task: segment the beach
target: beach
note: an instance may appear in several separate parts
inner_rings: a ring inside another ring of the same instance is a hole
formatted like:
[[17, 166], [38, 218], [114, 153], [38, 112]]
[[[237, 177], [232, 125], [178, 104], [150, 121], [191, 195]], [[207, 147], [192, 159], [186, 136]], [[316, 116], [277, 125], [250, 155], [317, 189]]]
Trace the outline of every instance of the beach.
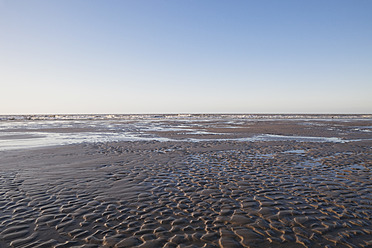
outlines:
[[85, 118], [69, 117], [64, 119], [55, 117], [7, 119], [0, 123], [0, 175], [0, 247], [250, 247], [372, 247], [372, 241], [372, 120], [371, 116], [257, 116], [213, 116], [150, 116]]

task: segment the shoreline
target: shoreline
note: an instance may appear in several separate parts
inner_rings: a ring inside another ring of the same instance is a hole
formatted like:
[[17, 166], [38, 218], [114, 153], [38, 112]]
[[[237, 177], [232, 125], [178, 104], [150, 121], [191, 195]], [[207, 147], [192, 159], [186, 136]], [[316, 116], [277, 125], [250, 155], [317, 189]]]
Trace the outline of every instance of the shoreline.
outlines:
[[0, 122], [0, 150], [6, 150], [20, 148], [37, 147], [49, 145], [62, 145], [89, 142], [87, 143], [120, 141], [148, 141], [155, 140], [162, 141], [193, 142], [206, 141], [272, 141], [276, 140], [326, 142], [350, 142], [362, 140], [369, 142], [372, 138], [372, 120], [361, 120], [355, 119], [344, 121], [328, 119], [328, 120], [262, 120], [223, 118], [218, 119], [210, 118], [199, 119], [197, 118], [172, 120], [167, 118], [119, 120], [40, 120], [18, 121], [6, 121]]

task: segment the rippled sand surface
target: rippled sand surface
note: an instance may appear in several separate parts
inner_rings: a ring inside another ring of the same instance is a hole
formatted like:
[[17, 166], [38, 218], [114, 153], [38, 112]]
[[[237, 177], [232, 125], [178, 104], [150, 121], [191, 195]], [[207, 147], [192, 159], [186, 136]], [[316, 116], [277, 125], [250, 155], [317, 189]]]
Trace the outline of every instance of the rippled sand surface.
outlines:
[[65, 146], [6, 151], [0, 152], [0, 247], [252, 247], [372, 247], [372, 177], [371, 140], [342, 143], [279, 141], [238, 142], [234, 141], [176, 142], [143, 141], [69, 145]]

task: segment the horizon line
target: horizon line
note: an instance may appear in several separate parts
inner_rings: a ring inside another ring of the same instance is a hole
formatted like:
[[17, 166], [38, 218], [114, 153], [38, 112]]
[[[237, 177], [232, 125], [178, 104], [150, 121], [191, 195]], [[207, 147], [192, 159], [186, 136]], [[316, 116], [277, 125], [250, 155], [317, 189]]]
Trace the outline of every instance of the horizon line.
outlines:
[[301, 113], [299, 112], [295, 113], [281, 112], [275, 113], [271, 112], [263, 113], [251, 112], [253, 113], [245, 112], [228, 112], [230, 113], [222, 112], [167, 112], [162, 113], [160, 112], [150, 113], [146, 112], [144, 113], [12, 113], [6, 114], [0, 113], [0, 116], [33, 115], [372, 115], [372, 113], [363, 113], [357, 112], [343, 113], [335, 113], [330, 112], [326, 113], [313, 112], [309, 113]]

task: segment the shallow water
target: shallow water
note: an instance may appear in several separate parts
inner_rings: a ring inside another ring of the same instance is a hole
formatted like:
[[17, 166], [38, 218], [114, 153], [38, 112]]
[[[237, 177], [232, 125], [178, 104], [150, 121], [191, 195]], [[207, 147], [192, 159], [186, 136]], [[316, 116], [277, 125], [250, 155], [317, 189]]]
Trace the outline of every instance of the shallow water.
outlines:
[[[240, 129], [249, 128], [251, 123], [270, 121], [277, 121], [286, 120], [303, 122], [305, 120], [308, 126], [319, 127], [319, 123], [311, 123], [315, 120], [324, 122], [323, 126], [328, 130], [334, 130], [327, 127], [327, 121], [336, 121], [340, 123], [360, 120], [372, 122], [372, 116], [358, 115], [342, 116], [310, 115], [192, 115], [70, 115], [48, 116], [0, 116], [0, 150], [7, 150], [71, 144], [87, 142], [91, 143], [115, 141], [187, 141], [192, 142], [215, 141], [238, 141], [242, 142], [275, 141], [314, 142], [334, 142], [339, 143], [351, 141], [356, 141], [356, 139], [346, 139], [342, 137], [329, 137], [302, 135], [285, 135], [265, 133], [251, 133], [235, 135]], [[368, 134], [364, 131], [371, 126], [370, 125], [354, 128], [354, 132]], [[213, 132], [208, 129], [223, 129], [223, 132]], [[180, 136], [166, 136], [170, 133], [176, 134]]]

